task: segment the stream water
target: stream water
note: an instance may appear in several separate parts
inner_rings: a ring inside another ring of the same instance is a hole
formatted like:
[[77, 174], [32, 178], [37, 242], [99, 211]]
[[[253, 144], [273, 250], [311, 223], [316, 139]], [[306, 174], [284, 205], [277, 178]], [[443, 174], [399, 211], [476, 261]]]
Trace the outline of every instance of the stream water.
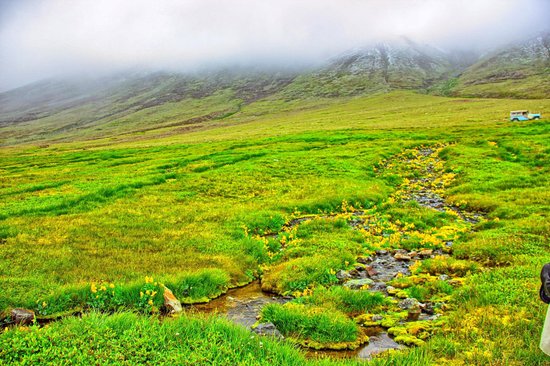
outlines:
[[187, 306], [186, 310], [191, 313], [196, 312], [223, 316], [235, 323], [246, 327], [251, 328], [257, 320], [262, 308], [269, 303], [283, 303], [289, 300], [284, 298], [265, 293], [261, 289], [259, 281], [256, 280], [245, 286], [238, 288], [231, 289], [225, 294], [207, 303], [190, 305]]
[[327, 358], [325, 357], [344, 359], [351, 359], [355, 358], [367, 360], [372, 358], [372, 356], [385, 351], [393, 349], [403, 349], [407, 347], [398, 344], [381, 328], [371, 328], [370, 331], [373, 334], [369, 334], [369, 340], [368, 344], [355, 350], [310, 350], [306, 352], [307, 356], [311, 358]]
[[[262, 292], [259, 281], [255, 281], [244, 287], [230, 290], [224, 295], [205, 304], [193, 305], [188, 308], [191, 312], [214, 313], [225, 317], [238, 324], [249, 328], [256, 323], [263, 306], [273, 302], [284, 303], [287, 299]], [[394, 253], [384, 250], [380, 250], [370, 258], [363, 258], [367, 267], [357, 267], [354, 271], [350, 271], [353, 275], [347, 281], [366, 279], [370, 280], [369, 290], [382, 292], [389, 296], [386, 290], [388, 281], [392, 279], [399, 273], [405, 276], [410, 275], [409, 267], [414, 261], [396, 259]], [[306, 350], [308, 357], [319, 358], [324, 357], [369, 359], [374, 355], [390, 349], [402, 349], [406, 347], [395, 342], [382, 327], [368, 327], [369, 342], [355, 350]], [[407, 200], [415, 200], [419, 205], [439, 211], [452, 210], [463, 220], [471, 224], [477, 223], [481, 217], [481, 213], [469, 212], [449, 204], [431, 188], [432, 178], [420, 178], [412, 180], [415, 185], [416, 189], [409, 191]], [[348, 222], [352, 228], [359, 228], [365, 224], [362, 219], [364, 212], [358, 211], [353, 213], [354, 218]], [[285, 228], [292, 228], [306, 221], [316, 218], [316, 216], [309, 216], [294, 219], [286, 224]], [[427, 176], [433, 177], [434, 168], [433, 163], [429, 162], [423, 168], [423, 173]], [[423, 312], [418, 320], [431, 320], [438, 317], [432, 314]], [[431, 148], [426, 148], [419, 151], [422, 156], [429, 158], [434, 152]], [[435, 250], [434, 255], [442, 254], [441, 250]], [[452, 246], [453, 242], [445, 242], [446, 246]], [[271, 238], [278, 234], [269, 234]]]
[[[190, 305], [186, 306], [186, 311], [190, 313], [200, 313], [213, 314], [225, 317], [235, 323], [250, 329], [257, 321], [261, 311], [262, 307], [270, 303], [284, 303], [290, 299], [265, 293], [261, 289], [259, 281], [253, 281], [248, 285], [230, 290], [225, 294], [207, 303]], [[389, 349], [401, 349], [405, 347], [394, 342], [381, 327], [368, 328], [368, 334], [370, 339], [368, 344], [355, 350], [342, 350], [338, 351], [330, 350], [306, 350], [307, 357], [318, 358], [324, 357], [343, 358], [353, 358], [368, 359], [373, 355]]]

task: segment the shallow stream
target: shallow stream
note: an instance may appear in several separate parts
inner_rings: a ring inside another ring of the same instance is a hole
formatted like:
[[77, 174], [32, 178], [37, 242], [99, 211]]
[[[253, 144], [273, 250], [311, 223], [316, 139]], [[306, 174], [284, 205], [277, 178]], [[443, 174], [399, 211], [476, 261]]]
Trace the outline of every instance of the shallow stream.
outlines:
[[[270, 294], [264, 293], [261, 289], [259, 281], [255, 281], [241, 288], [229, 290], [228, 293], [208, 303], [189, 306], [187, 311], [214, 314], [226, 317], [237, 324], [250, 328], [257, 322], [263, 306], [273, 302], [284, 303], [290, 299]], [[349, 272], [352, 276], [342, 281], [360, 281], [365, 279], [370, 282], [369, 291], [378, 291], [390, 296], [386, 290], [387, 282], [391, 280], [399, 273], [404, 276], [410, 275], [409, 266], [418, 258], [403, 260], [397, 259], [391, 251], [379, 250], [371, 257], [363, 258], [366, 267], [359, 267]], [[471, 224], [477, 223], [482, 216], [480, 213], [468, 212], [446, 202], [444, 198], [432, 189], [433, 174], [434, 170], [433, 162], [429, 162], [423, 168], [423, 173], [430, 178], [421, 178], [412, 180], [416, 188], [408, 191], [405, 200], [415, 200], [419, 205], [440, 211], [452, 210], [463, 220]], [[314, 358], [325, 357], [370, 359], [373, 355], [391, 349], [402, 349], [406, 347], [395, 342], [382, 327], [370, 327], [365, 329], [369, 334], [369, 342], [355, 350], [318, 350], [306, 349], [307, 355]], [[359, 228], [365, 226], [362, 211], [357, 211], [351, 214], [355, 217], [348, 223], [354, 228]], [[314, 219], [318, 216], [307, 216], [293, 219], [285, 225], [286, 229], [295, 227], [306, 221]], [[423, 312], [418, 320], [432, 320], [438, 317], [431, 313], [427, 314]], [[427, 159], [435, 152], [431, 149], [427, 148], [418, 152]], [[444, 253], [440, 250], [434, 250], [433, 255], [440, 255]], [[449, 241], [444, 244], [449, 248], [453, 243]], [[274, 237], [278, 234], [268, 234], [269, 237]], [[435, 162], [440, 161], [436, 157]]]
[[270, 303], [283, 303], [289, 301], [281, 297], [266, 293], [261, 290], [260, 283], [256, 280], [245, 286], [238, 288], [231, 289], [225, 294], [207, 303], [190, 305], [186, 306], [186, 311], [210, 314], [216, 314], [227, 318], [235, 323], [249, 328], [256, 323], [262, 307]]
[[[231, 289], [226, 293], [208, 303], [189, 305], [184, 306], [187, 313], [193, 313], [212, 314], [225, 317], [235, 323], [250, 329], [257, 323], [261, 311], [264, 306], [271, 303], [285, 303], [292, 298], [266, 293], [261, 290], [260, 282], [256, 280], [242, 287]], [[340, 278], [344, 285], [353, 288], [352, 283], [360, 285], [369, 284], [369, 291], [378, 291], [390, 296], [387, 291], [387, 283], [400, 273], [403, 277], [410, 275], [409, 267], [416, 260], [423, 258], [404, 250], [400, 259], [395, 255], [395, 251], [379, 250], [373, 256], [356, 259], [362, 264], [354, 269], [346, 272], [346, 277]], [[441, 211], [452, 210], [463, 220], [471, 224], [477, 223], [481, 217], [481, 213], [467, 212], [449, 204], [430, 187], [433, 180], [433, 163], [429, 163], [424, 168], [423, 174], [432, 178], [421, 178], [412, 180], [416, 188], [407, 192], [404, 200], [413, 200], [422, 206]], [[373, 355], [391, 349], [402, 349], [406, 347], [395, 342], [382, 327], [369, 327], [364, 329], [368, 332], [369, 342], [355, 350], [316, 350], [306, 349], [307, 356], [315, 358], [324, 357], [370, 359]], [[348, 224], [355, 229], [368, 227], [364, 217], [365, 212], [357, 211], [352, 213], [353, 217]], [[320, 217], [312, 215], [293, 219], [284, 226], [288, 229], [295, 227], [306, 221]], [[436, 318], [433, 313], [423, 312], [418, 320], [432, 320]], [[427, 158], [433, 154], [433, 149], [421, 149], [420, 154]], [[38, 320], [43, 325], [59, 319], [57, 318]], [[434, 250], [433, 254], [438, 255], [442, 254], [441, 250]], [[265, 237], [277, 237], [272, 232]], [[449, 247], [453, 245], [452, 241], [444, 243]], [[78, 311], [70, 315], [79, 315]], [[322, 219], [330, 216], [321, 216]]]

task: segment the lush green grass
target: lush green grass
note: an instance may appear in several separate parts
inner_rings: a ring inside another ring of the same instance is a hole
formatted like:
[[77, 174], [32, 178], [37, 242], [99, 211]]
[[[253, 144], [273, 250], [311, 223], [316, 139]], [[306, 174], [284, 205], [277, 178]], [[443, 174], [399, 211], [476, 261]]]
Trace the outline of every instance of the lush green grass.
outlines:
[[283, 305], [279, 304], [269, 304], [262, 309], [261, 322], [272, 322], [285, 336], [311, 348], [326, 348], [335, 349], [356, 348], [367, 339], [352, 317], [353, 315], [380, 310], [380, 308], [389, 303], [381, 293], [371, 293], [367, 291], [357, 291], [337, 286], [326, 288], [318, 285], [314, 290], [306, 290], [296, 299]]
[[43, 329], [36, 328], [13, 330], [0, 335], [0, 358], [5, 365], [20, 364], [57, 364], [64, 361], [75, 365], [106, 364], [170, 364], [193, 365], [291, 365], [318, 364], [305, 360], [303, 355], [290, 345], [254, 336], [244, 329], [235, 327], [222, 319], [201, 319], [185, 317], [161, 321], [141, 317], [127, 312], [110, 316], [91, 314], [81, 319], [75, 318], [66, 320]]
[[[87, 315], [82, 318], [70, 318], [41, 329], [37, 327], [15, 329], [0, 334], [0, 358], [5, 365], [34, 364], [54, 365], [64, 362], [76, 365], [148, 364], [221, 365], [363, 365], [360, 361], [342, 361], [326, 359], [308, 359], [291, 344], [251, 335], [251, 333], [224, 320], [212, 318], [183, 317], [161, 321], [153, 318], [146, 318], [130, 313], [120, 313], [110, 316], [91, 314]], [[422, 350], [412, 350], [394, 356], [392, 360], [374, 360], [371, 364], [378, 366], [404, 366], [416, 361], [426, 364], [432, 359]]]
[[203, 268], [193, 271], [183, 272], [179, 277], [163, 282], [148, 276], [143, 281], [131, 283], [117, 284], [106, 281], [93, 282], [88, 286], [80, 286], [64, 287], [50, 295], [39, 300], [31, 306], [36, 309], [39, 316], [47, 317], [54, 317], [78, 310], [93, 310], [108, 312], [131, 310], [148, 314], [161, 312], [164, 301], [163, 294], [166, 287], [172, 291], [182, 303], [206, 302], [224, 293], [231, 285], [230, 278], [227, 273], [219, 269]]
[[324, 287], [319, 287], [314, 290], [310, 296], [297, 298], [295, 301], [300, 303], [329, 306], [332, 306], [342, 312], [354, 314], [355, 313], [370, 312], [374, 312], [383, 305], [386, 304], [386, 300], [381, 293], [373, 293], [366, 291], [356, 291], [340, 286], [333, 286], [328, 289]]
[[517, 61], [510, 63], [509, 59], [502, 58], [500, 59], [496, 58], [484, 60], [473, 66], [461, 75], [457, 82], [449, 82], [450, 85], [442, 88], [443, 95], [459, 95], [468, 97], [521, 98], [547, 98], [550, 92], [550, 64], [541, 60], [528, 62]]
[[[271, 257], [274, 265], [264, 269], [262, 280], [262, 288], [270, 292], [285, 293], [304, 290], [314, 285], [329, 285], [339, 282], [335, 275], [337, 270], [343, 269], [355, 261], [355, 259], [362, 251], [361, 243], [363, 240], [360, 234], [350, 228], [344, 219], [316, 219], [304, 223], [288, 233], [281, 234], [281, 241], [286, 245], [283, 251], [275, 251]], [[321, 209], [317, 207], [313, 209]]]
[[[450, 143], [442, 152], [447, 171], [457, 174], [454, 183], [445, 191], [449, 199], [467, 208], [486, 212], [488, 219], [454, 242], [454, 260], [429, 262], [418, 268], [418, 275], [444, 273], [468, 276], [464, 286], [453, 290], [442, 285], [407, 284], [402, 289], [420, 300], [435, 293], [451, 294], [455, 313], [449, 313], [447, 325], [418, 350], [388, 358], [388, 364], [541, 364], [545, 361], [537, 346], [544, 309], [537, 299], [537, 270], [550, 259], [548, 212], [549, 126], [547, 121], [512, 124], [505, 120], [510, 109], [531, 109], [550, 114], [550, 100], [460, 99], [397, 92], [365, 98], [285, 103], [275, 98], [247, 105], [242, 110], [197, 132], [185, 133], [173, 127], [87, 141], [77, 139], [40, 148], [30, 145], [1, 148], [0, 155], [0, 280], [0, 309], [23, 305], [37, 310], [44, 301], [59, 311], [78, 306], [87, 306], [91, 283], [113, 283], [121, 291], [119, 306], [116, 301], [107, 309], [136, 309], [145, 275], [168, 285], [183, 301], [200, 301], [263, 274], [264, 284], [281, 293], [305, 290], [335, 283], [334, 271], [351, 266], [357, 257], [374, 249], [340, 217], [304, 222], [294, 230], [284, 231], [283, 224], [296, 215], [342, 212], [342, 202], [374, 208], [389, 222], [413, 223], [420, 230], [445, 226], [450, 217], [411, 205], [382, 205], [401, 182], [406, 170], [380, 176], [375, 169], [381, 160], [421, 144]], [[70, 337], [79, 321], [69, 320], [43, 330], [11, 331], [0, 336], [19, 346], [0, 357], [52, 357], [89, 342], [89, 338]], [[149, 327], [164, 343], [173, 341], [160, 336], [163, 325], [126, 315], [114, 320], [92, 317], [83, 321], [98, 342], [112, 342], [115, 352], [100, 351], [105, 361], [117, 356], [116, 346], [135, 347], [137, 356], [143, 343], [134, 335], [108, 337], [104, 323], [116, 328], [119, 321], [131, 329]], [[336, 290], [318, 290], [320, 302], [301, 306], [336, 304], [351, 312], [369, 309], [371, 300]], [[227, 339], [220, 363], [261, 362], [262, 357], [250, 356], [239, 348], [245, 333]], [[303, 363], [302, 355], [273, 345], [271, 360], [284, 364]], [[34, 354], [23, 346], [48, 336], [60, 341], [58, 348]], [[204, 360], [211, 356], [207, 347], [197, 346], [192, 356], [181, 348], [181, 354]], [[280, 240], [257, 237], [266, 233], [280, 233], [291, 244], [282, 249]], [[212, 333], [206, 328], [189, 337], [202, 345]], [[402, 245], [414, 250], [421, 244], [411, 241]], [[166, 122], [179, 112], [166, 110]], [[224, 332], [242, 332], [224, 324]], [[180, 357], [176, 350], [165, 357]], [[150, 358], [160, 357], [153, 349]]]
[[334, 310], [329, 313], [321, 308], [312, 307], [299, 304], [288, 304], [286, 305], [272, 304], [265, 306], [262, 312], [262, 319], [267, 322], [271, 322], [275, 324], [280, 331], [286, 336], [290, 336], [315, 341], [320, 343], [339, 342], [352, 342], [357, 340], [359, 336], [359, 331], [354, 322], [338, 311]]

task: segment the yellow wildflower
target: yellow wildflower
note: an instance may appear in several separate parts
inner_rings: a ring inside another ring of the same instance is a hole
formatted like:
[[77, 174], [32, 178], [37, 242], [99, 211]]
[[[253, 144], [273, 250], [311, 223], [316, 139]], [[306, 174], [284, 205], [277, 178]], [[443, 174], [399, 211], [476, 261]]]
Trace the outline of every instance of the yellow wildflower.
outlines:
[[91, 291], [92, 293], [96, 293], [97, 292], [97, 288], [94, 282], [93, 284], [92, 282], [91, 287]]

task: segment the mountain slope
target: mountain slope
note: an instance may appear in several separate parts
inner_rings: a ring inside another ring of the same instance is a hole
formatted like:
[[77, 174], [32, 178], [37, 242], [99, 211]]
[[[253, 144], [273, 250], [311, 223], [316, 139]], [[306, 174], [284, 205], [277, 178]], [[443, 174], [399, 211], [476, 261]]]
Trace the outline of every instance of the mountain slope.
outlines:
[[292, 97], [307, 95], [319, 97], [351, 96], [400, 89], [422, 90], [445, 78], [453, 72], [453, 66], [444, 53], [434, 48], [417, 44], [407, 39], [401, 39], [390, 43], [380, 43], [372, 47], [354, 49], [330, 61], [327, 65], [316, 71], [299, 77], [282, 92], [286, 95]]
[[550, 94], [550, 32], [523, 42], [517, 43], [487, 55], [470, 67], [457, 80], [452, 88], [451, 95], [475, 97], [502, 97], [525, 98], [547, 98]]
[[[158, 72], [128, 72], [101, 78], [82, 80], [47, 80], [0, 94], [0, 146], [39, 141], [65, 141], [77, 139], [93, 139], [130, 134], [161, 134], [176, 130], [181, 132], [209, 128], [233, 115], [241, 119], [296, 107], [309, 108], [342, 98], [401, 90], [410, 90], [448, 96], [479, 97], [543, 98], [550, 96], [550, 35], [546, 34], [521, 43], [515, 44], [488, 55], [472, 65], [477, 56], [471, 53], [446, 53], [431, 47], [417, 44], [405, 38], [368, 47], [354, 49], [330, 60], [322, 66], [310, 71], [252, 70], [227, 69], [193, 74]], [[241, 107], [258, 101], [243, 114]]]
[[0, 94], [0, 144], [29, 141], [35, 139], [63, 139], [76, 134], [86, 138], [179, 125], [187, 125], [223, 117], [236, 112], [243, 105], [275, 93], [292, 81], [295, 76], [290, 72], [245, 72], [233, 70], [208, 73], [193, 76], [184, 74], [160, 72], [154, 73], [129, 73], [93, 80], [50, 80], [37, 83], [5, 93]]

